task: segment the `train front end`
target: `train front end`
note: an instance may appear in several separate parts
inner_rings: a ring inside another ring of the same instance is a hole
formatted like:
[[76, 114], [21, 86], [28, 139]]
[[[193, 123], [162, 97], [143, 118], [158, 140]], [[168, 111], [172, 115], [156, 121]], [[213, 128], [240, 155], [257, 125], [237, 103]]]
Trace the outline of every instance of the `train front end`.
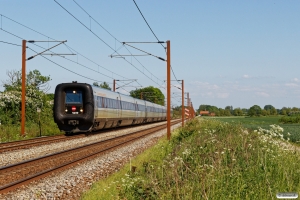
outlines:
[[91, 85], [84, 83], [80, 83], [75, 82], [71, 83], [63, 83], [56, 86], [54, 98], [54, 106], [53, 110], [54, 120], [57, 124], [59, 129], [67, 133], [84, 132], [91, 131], [94, 121], [94, 102], [93, 91]]

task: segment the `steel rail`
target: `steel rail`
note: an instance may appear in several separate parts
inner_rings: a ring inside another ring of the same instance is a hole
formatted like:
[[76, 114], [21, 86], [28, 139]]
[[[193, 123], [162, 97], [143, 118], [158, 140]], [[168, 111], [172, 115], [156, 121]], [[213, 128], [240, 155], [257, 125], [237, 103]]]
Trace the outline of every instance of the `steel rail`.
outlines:
[[[20, 186], [45, 177], [54, 172], [65, 169], [82, 162], [90, 159], [113, 149], [118, 148], [148, 135], [158, 131], [166, 128], [166, 124], [155, 127], [143, 130], [137, 131], [105, 140], [100, 141], [90, 144], [78, 147], [64, 151], [55, 153], [26, 161], [11, 165], [0, 168], [0, 177], [10, 173], [17, 173], [13, 170], [21, 169], [30, 164], [31, 168], [35, 169], [38, 166], [34, 166], [34, 163], [38, 163], [40, 164], [48, 160], [57, 157], [67, 156], [71, 154], [83, 152], [93, 148], [103, 148], [95, 152], [89, 153], [89, 155], [80, 156], [74, 160], [68, 161], [60, 165], [49, 169], [45, 169], [37, 173], [29, 175], [26, 177], [4, 185], [0, 187], [0, 194], [6, 193], [19, 187]], [[111, 145], [110, 143], [118, 140], [118, 144]], [[171, 124], [180, 123], [180, 120], [177, 120]], [[130, 139], [125, 140], [127, 136]], [[143, 133], [146, 132], [146, 134]]]
[[[59, 142], [67, 140], [70, 140], [82, 137], [85, 137], [93, 134], [104, 133], [129, 128], [136, 127], [134, 126], [121, 126], [123, 127], [114, 128], [113, 130], [111, 129], [107, 129], [99, 130], [95, 132], [91, 133], [83, 133], [70, 136], [62, 135], [51, 136], [35, 138], [24, 140], [14, 141], [10, 142], [0, 143], [0, 153], [11, 151], [19, 149], [26, 149], [35, 146], [37, 146], [49, 143], [53, 143], [59, 141]], [[147, 125], [145, 124], [139, 124], [138, 126]]]
[[62, 135], [58, 135], [60, 136], [53, 136], [38, 138], [36, 138], [25, 140], [16, 141], [4, 143], [0, 143], [0, 153], [1, 153], [14, 150], [21, 149], [29, 148], [35, 146], [41, 145], [49, 143], [53, 143], [57, 141], [61, 141], [79, 138], [82, 137], [84, 137], [84, 135], [80, 135], [72, 136], [73, 137]]

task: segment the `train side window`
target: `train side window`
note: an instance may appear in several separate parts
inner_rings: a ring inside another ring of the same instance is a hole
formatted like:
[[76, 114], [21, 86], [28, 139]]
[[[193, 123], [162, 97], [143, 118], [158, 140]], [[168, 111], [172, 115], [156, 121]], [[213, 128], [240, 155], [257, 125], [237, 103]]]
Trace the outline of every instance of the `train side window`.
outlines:
[[114, 107], [112, 105], [112, 99], [108, 99], [109, 101], [109, 108], [110, 108]]
[[109, 108], [110, 107], [109, 103], [110, 105], [109, 98], [106, 98], [106, 108]]
[[101, 109], [102, 105], [101, 97], [97, 96], [97, 103], [99, 109], [100, 107]]

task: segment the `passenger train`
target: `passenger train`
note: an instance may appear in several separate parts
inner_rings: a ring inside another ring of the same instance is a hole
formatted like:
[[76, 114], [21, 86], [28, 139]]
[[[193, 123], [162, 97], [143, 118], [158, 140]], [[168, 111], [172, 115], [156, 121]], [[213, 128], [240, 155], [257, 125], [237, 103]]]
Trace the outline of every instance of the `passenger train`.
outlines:
[[54, 106], [53, 110], [54, 120], [57, 124], [59, 129], [68, 133], [87, 132], [116, 127], [162, 121], [166, 120], [166, 107], [144, 100], [133, 98], [133, 97], [115, 92], [85, 83], [71, 82], [73, 83], [63, 83], [56, 86], [54, 98]]

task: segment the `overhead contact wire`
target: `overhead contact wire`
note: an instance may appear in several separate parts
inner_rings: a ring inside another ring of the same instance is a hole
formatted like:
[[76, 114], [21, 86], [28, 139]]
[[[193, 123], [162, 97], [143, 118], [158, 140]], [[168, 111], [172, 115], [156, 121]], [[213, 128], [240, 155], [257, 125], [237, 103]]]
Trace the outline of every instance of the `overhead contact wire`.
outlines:
[[[133, 1], [140, 13], [147, 25], [151, 31], [158, 41], [159, 42], [160, 41], [150, 26], [142, 13], [135, 1], [136, 0], [133, 0]], [[164, 49], [165, 50], [166, 50], [164, 46], [161, 44]]]
[[[82, 75], [75, 72], [66, 68], [59, 64], [49, 59], [42, 55], [39, 56], [41, 56], [54, 64], [68, 71], [84, 78], [94, 81], [99, 82], [104, 82], [102, 81], [96, 80]], [[36, 51], [29, 47], [28, 46], [29, 49], [36, 53], [38, 53]]]
[[[77, 54], [83, 57], [93, 63], [99, 67], [101, 67], [101, 68], [106, 70], [114, 74], [123, 78], [127, 79], [129, 79], [125, 77], [116, 73], [111, 71], [112, 70], [107, 69], [104, 67], [100, 65], [83, 55], [66, 44], [64, 42], [64, 45], [68, 48], [72, 50]], [[59, 41], [46, 35], [31, 28], [12, 19], [3, 15], [0, 15], [8, 19], [9, 20], [13, 21], [13, 22], [30, 30], [43, 36], [52, 39], [50, 40]], [[4, 30], [3, 28], [2, 30], [8, 33], [17, 37], [19, 37], [9, 32]]]
[[[91, 32], [99, 39], [111, 49], [112, 49], [116, 54], [121, 55], [109, 45], [103, 41], [100, 37], [91, 30], [79, 20], [65, 8], [55, 0], [54, 1], [75, 19], [87, 29]], [[86, 14], [90, 17], [100, 26], [116, 40], [121, 43], [123, 42], [121, 42], [108, 31], [93, 18], [92, 18], [90, 14], [81, 7], [78, 3], [73, 0]], [[124, 60], [139, 71], [151, 80], [153, 81], [152, 78], [151, 78], [144, 73], [134, 65], [131, 63], [126, 59], [124, 59]], [[149, 73], [154, 76], [154, 75], [150, 72], [142, 65]], [[127, 48], [126, 49], [132, 54]], [[159, 85], [159, 84], [154, 81], [155, 83]], [[135, 59], [137, 60], [136, 57]]]

